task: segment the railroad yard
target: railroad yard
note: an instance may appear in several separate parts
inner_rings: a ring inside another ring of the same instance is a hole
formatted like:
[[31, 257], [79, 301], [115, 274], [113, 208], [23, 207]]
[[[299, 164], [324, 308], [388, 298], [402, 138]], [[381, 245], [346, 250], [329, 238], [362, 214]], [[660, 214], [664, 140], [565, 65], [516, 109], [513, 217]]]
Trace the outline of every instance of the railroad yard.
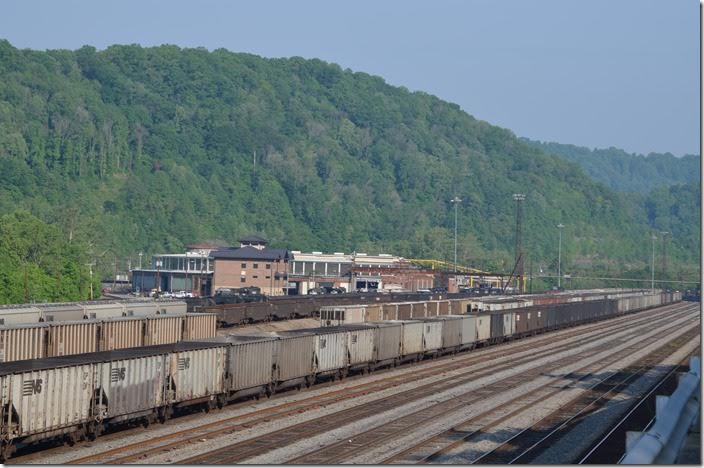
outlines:
[[[621, 420], [635, 401], [659, 381], [677, 369], [690, 355], [699, 353], [700, 303], [679, 302], [632, 314], [540, 334], [466, 352], [349, 377], [341, 381], [329, 382], [301, 391], [282, 391], [269, 399], [245, 400], [208, 413], [197, 412], [144, 428], [140, 426], [105, 434], [94, 441], [27, 451], [20, 447], [9, 463], [65, 464], [178, 463], [192, 464], [271, 463], [312, 464], [354, 463], [393, 464], [434, 463], [572, 463], [579, 462], [616, 463], [624, 449], [617, 437], [607, 443], [613, 450], [592, 451], [612, 426]], [[279, 331], [281, 324], [260, 324], [255, 331]], [[602, 458], [584, 458], [591, 452]], [[285, 327], [294, 327], [297, 321], [289, 321]]]

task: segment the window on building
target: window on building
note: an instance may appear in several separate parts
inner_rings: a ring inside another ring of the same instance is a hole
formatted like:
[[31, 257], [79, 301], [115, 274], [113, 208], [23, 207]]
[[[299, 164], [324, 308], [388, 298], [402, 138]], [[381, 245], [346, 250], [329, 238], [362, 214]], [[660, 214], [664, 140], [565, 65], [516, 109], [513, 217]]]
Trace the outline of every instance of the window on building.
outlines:
[[254, 269], [257, 269], [258, 268], [258, 264], [256, 263], [254, 263], [253, 266]]
[[258, 275], [253, 275], [253, 279], [257, 279], [258, 277]]
[[242, 276], [240, 279], [241, 283], [247, 282], [246, 281], [246, 277]]
[[267, 275], [265, 278], [266, 279], [270, 279], [271, 277]]
[[266, 269], [271, 269], [271, 264], [266, 264]]
[[242, 263], [241, 266], [241, 268], [246, 268], [247, 263], [246, 265], [246, 263]]

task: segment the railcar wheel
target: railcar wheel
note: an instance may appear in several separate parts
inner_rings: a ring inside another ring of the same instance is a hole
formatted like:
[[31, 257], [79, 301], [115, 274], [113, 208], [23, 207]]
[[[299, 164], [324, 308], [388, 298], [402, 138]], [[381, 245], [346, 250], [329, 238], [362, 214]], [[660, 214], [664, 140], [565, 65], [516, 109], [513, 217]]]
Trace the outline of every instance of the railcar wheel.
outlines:
[[222, 409], [226, 404], [226, 396], [223, 394], [219, 394], [221, 395], [217, 395], [216, 400], [216, 404], [219, 409]]
[[5, 442], [7, 443], [2, 443], [2, 445], [0, 445], [0, 463], [4, 463], [7, 460], [13, 455], [15, 450], [15, 446], [10, 442]]
[[87, 438], [91, 441], [95, 441], [99, 437], [103, 430], [103, 424], [99, 422], [90, 422], [86, 429]]
[[160, 423], [164, 424], [170, 418], [173, 413], [173, 409], [169, 406], [163, 406], [158, 409], [158, 419]]
[[275, 393], [275, 389], [272, 384], [268, 384], [265, 391], [267, 398], [271, 398], [274, 394]]
[[313, 376], [307, 376], [305, 379], [307, 389], [308, 388], [312, 387], [315, 382], [315, 377]]

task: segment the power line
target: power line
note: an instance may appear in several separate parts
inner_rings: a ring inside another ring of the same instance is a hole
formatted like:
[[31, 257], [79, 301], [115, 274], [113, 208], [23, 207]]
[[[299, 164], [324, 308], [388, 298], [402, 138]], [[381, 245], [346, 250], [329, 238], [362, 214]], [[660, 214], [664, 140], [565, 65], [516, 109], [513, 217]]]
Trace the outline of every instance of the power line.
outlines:
[[[600, 277], [578, 276], [570, 276], [570, 278], [577, 279], [607, 280], [622, 281], [649, 282], [652, 280], [646, 279], [630, 278], [608, 277]], [[699, 284], [701, 281], [679, 280], [655, 280], [654, 283], [678, 283]], [[536, 275], [537, 278], [556, 278], [556, 275]]]
[[455, 196], [450, 202], [454, 204], [455, 218], [454, 241], [454, 270], [457, 271], [457, 232], [458, 210], [458, 204], [463, 201], [459, 197]]
[[522, 240], [522, 218], [523, 216], [522, 203], [525, 199], [525, 194], [513, 194], [513, 198], [516, 202], [516, 221], [515, 244], [515, 270], [518, 281], [518, 288], [520, 293], [524, 293], [524, 286], [523, 282], [524, 276], [523, 253]]

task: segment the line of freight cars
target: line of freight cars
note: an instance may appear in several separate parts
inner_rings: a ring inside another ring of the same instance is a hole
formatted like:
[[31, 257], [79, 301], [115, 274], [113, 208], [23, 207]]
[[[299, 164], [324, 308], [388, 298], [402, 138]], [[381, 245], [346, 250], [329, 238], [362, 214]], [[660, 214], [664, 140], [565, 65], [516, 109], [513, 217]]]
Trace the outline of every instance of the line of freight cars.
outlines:
[[616, 316], [680, 300], [674, 294], [602, 300], [579, 304], [580, 313], [569, 312], [576, 304], [552, 305], [555, 313], [544, 322], [525, 320], [515, 311], [496, 311], [488, 313], [455, 316], [451, 315], [415, 320], [391, 321], [243, 336], [222, 336], [199, 341], [0, 364], [1, 411], [0, 416], [0, 454], [4, 459], [11, 455], [16, 443], [29, 443], [60, 436], [69, 442], [84, 438], [94, 439], [109, 425], [129, 421], [147, 423], [167, 420], [176, 408], [196, 405], [207, 408], [219, 407], [243, 397], [267, 395], [284, 388], [309, 386], [320, 380], [340, 378], [352, 371], [362, 371], [464, 350], [477, 346]]
[[73, 321], [42, 322], [38, 323], [11, 325], [0, 325], [0, 362], [6, 362], [113, 350], [126, 348], [174, 343], [180, 341], [210, 338], [216, 335], [216, 316], [212, 314], [161, 314], [147, 317], [121, 317], [102, 319], [88, 319]]
[[162, 314], [186, 314], [188, 305], [182, 301], [148, 301], [126, 300], [121, 302], [111, 301], [93, 301], [66, 303], [53, 303], [6, 305], [0, 306], [0, 325], [6, 325], [45, 322], [74, 321], [88, 319], [101, 319], [119, 317], [142, 316], [150, 316]]
[[[593, 293], [581, 295], [543, 296], [534, 296], [529, 299], [519, 297], [501, 298], [491, 301], [479, 302], [475, 299], [462, 299], [434, 301], [388, 303], [352, 305], [323, 306], [319, 312], [321, 326], [331, 326], [387, 320], [404, 320], [431, 317], [450, 314], [465, 314], [507, 310], [515, 310], [545, 307], [562, 304], [585, 304], [599, 300], [646, 297], [646, 301], [658, 302], [657, 294], [669, 294], [655, 292], [647, 290], [626, 291], [603, 293]], [[681, 293], [675, 293], [677, 297], [681, 299]]]
[[224, 327], [249, 323], [286, 319], [316, 317], [321, 307], [328, 305], [377, 303], [395, 301], [420, 301], [437, 299], [448, 295], [409, 293], [369, 294], [349, 293], [351, 294], [327, 295], [270, 297], [266, 302], [233, 303], [225, 304], [205, 304], [203, 299], [188, 300], [188, 312], [205, 312], [217, 314], [219, 325]]
[[394, 294], [340, 295], [305, 297], [297, 296], [272, 299], [268, 302], [227, 304], [208, 306], [193, 306], [195, 312], [207, 312], [217, 314], [219, 326], [224, 327], [249, 323], [293, 318], [318, 317], [321, 309], [331, 306], [353, 306], [408, 302], [420, 303], [434, 301], [444, 302], [448, 306], [442, 305], [443, 313], [463, 313], [486, 310], [498, 310], [553, 303], [579, 302], [589, 300], [600, 300], [650, 292], [649, 290], [605, 289], [596, 289], [565, 293], [515, 296], [471, 297], [454, 294], [447, 295], [433, 294]]

